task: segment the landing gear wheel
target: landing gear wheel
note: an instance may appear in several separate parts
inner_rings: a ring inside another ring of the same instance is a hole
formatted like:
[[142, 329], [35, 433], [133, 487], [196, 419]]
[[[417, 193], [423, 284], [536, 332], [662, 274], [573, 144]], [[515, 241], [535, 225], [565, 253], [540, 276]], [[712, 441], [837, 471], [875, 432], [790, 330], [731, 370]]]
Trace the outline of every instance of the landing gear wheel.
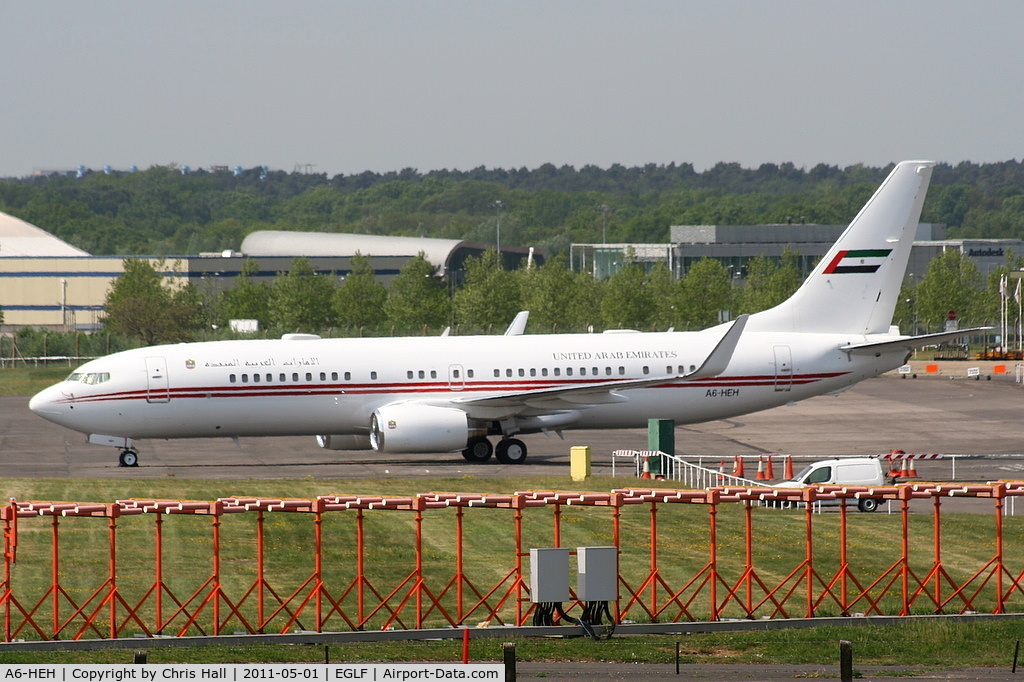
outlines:
[[526, 460], [527, 454], [527, 447], [522, 441], [512, 438], [508, 438], [500, 441], [495, 448], [495, 454], [499, 462], [503, 464], [521, 464]]
[[119, 457], [119, 467], [138, 467], [138, 454], [135, 450], [129, 449], [121, 450]]
[[464, 459], [472, 463], [482, 463], [487, 461], [492, 455], [494, 449], [490, 441], [486, 437], [478, 436], [469, 439], [467, 446], [462, 452]]
[[873, 498], [864, 498], [858, 501], [858, 509], [862, 512], [871, 512], [875, 511], [878, 507], [878, 500]]

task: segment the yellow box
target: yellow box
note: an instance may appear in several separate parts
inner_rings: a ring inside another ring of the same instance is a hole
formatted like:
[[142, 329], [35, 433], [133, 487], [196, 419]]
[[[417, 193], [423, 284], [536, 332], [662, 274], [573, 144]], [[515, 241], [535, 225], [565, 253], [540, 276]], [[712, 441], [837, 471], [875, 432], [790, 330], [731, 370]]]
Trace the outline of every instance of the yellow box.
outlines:
[[591, 455], [589, 446], [572, 446], [570, 452], [571, 477], [574, 482], [580, 482], [585, 480], [591, 475]]

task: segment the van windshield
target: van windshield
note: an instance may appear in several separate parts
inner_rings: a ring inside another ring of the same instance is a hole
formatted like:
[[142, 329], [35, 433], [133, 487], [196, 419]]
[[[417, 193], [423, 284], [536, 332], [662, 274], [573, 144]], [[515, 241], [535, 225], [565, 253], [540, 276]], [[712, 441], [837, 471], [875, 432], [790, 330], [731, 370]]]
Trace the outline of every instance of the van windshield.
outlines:
[[803, 482], [808, 485], [829, 482], [831, 479], [831, 466], [825, 466], [816, 469], [807, 475], [807, 477]]

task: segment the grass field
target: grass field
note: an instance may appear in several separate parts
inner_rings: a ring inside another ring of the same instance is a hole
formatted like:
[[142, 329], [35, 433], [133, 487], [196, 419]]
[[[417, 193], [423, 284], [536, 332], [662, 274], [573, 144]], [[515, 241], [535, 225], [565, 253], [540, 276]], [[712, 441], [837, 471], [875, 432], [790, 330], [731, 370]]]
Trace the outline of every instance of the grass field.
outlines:
[[[1024, 626], [1005, 623], [941, 623], [901, 626], [691, 635], [682, 639], [687, 662], [834, 662], [837, 639], [854, 641], [858, 663], [1005, 665]], [[481, 492], [565, 489], [565, 478], [318, 481], [296, 480], [223, 482], [167, 480], [122, 481], [54, 479], [0, 479], [0, 495], [25, 500], [108, 502], [122, 497], [209, 500], [225, 495], [306, 498], [322, 494], [409, 495], [430, 490]], [[671, 585], [695, 574], [707, 559], [708, 508], [700, 505], [666, 505], [659, 514], [660, 570]], [[663, 662], [674, 660], [676, 637], [617, 637], [604, 643], [578, 639], [520, 641], [519, 660], [593, 660]], [[107, 562], [105, 519], [65, 519], [61, 521], [61, 585], [79, 600], [92, 591]], [[413, 521], [410, 512], [366, 513], [367, 569], [374, 584], [391, 585], [401, 580], [412, 564]], [[803, 513], [763, 509], [754, 519], [758, 533], [754, 561], [765, 581], [778, 580], [803, 559]], [[466, 514], [467, 572], [487, 584], [505, 570], [512, 550], [510, 513], [506, 510], [474, 510]], [[203, 579], [209, 560], [209, 519], [178, 517], [164, 522], [164, 543], [173, 549], [164, 568], [174, 589], [186, 594]], [[276, 514], [267, 523], [268, 568], [277, 584], [297, 585], [310, 572], [311, 530], [309, 514]], [[988, 515], [943, 515], [944, 567], [956, 581], [965, 579], [992, 555], [994, 539]], [[852, 514], [848, 540], [851, 568], [860, 576], [878, 575], [898, 555], [899, 516]], [[118, 518], [118, 587], [132, 603], [151, 581], [152, 517]], [[152, 650], [151, 662], [324, 661], [320, 647], [262, 647]], [[236, 594], [252, 581], [254, 530], [243, 514], [222, 518], [223, 581], [227, 592]], [[459, 660], [460, 642], [411, 642], [406, 644], [339, 644], [335, 659], [348, 661]], [[48, 571], [33, 571], [33, 556], [48, 566], [49, 520], [19, 522], [18, 587], [32, 594], [41, 594], [49, 583]], [[429, 584], [449, 570], [454, 559], [452, 511], [426, 512], [424, 524], [425, 578]], [[645, 574], [648, 514], [645, 504], [622, 510], [623, 576], [636, 585]], [[609, 512], [600, 508], [562, 508], [562, 546], [609, 544]], [[742, 510], [723, 504], [717, 512], [719, 562], [722, 573], [733, 574], [743, 569]], [[353, 563], [351, 515], [324, 518], [325, 535], [332, 540], [325, 552], [325, 580], [337, 580]], [[0, 662], [124, 662], [126, 653], [80, 653], [16, 654], [0, 650]], [[831, 570], [836, 560], [837, 514], [815, 519], [815, 561]], [[523, 526], [525, 546], [551, 546], [551, 511], [526, 510]], [[911, 542], [922, 549], [911, 567], [922, 576], [930, 566], [931, 516], [922, 515], [911, 518]], [[474, 661], [500, 660], [500, 643], [493, 640], [473, 641]], [[1007, 547], [1022, 547], [1024, 532], [1016, 518], [1006, 518], [1004, 541]], [[622, 482], [611, 478], [587, 481], [586, 490], [607, 490]]]
[[[931, 621], [892, 626], [808, 629], [671, 636], [616, 637], [599, 643], [588, 639], [518, 639], [518, 660], [549, 660], [672, 663], [675, 659], [675, 643], [680, 640], [685, 663], [836, 663], [838, 639], [853, 641], [857, 665], [921, 665], [934, 669], [974, 666], [1009, 666], [1015, 643], [1024, 632], [1021, 621], [956, 623]], [[211, 500], [224, 495], [308, 498], [321, 494], [406, 495], [431, 490], [508, 493], [517, 490], [566, 489], [566, 479], [467, 479], [352, 481], [125, 481], [49, 479], [35, 480], [0, 479], [0, 498], [102, 502], [129, 497]], [[661, 519], [658, 526], [665, 548], [660, 558], [669, 579], [694, 572], [707, 557], [707, 509], [682, 504]], [[151, 663], [266, 662], [323, 662], [326, 654], [321, 646], [214, 647], [150, 649]], [[989, 517], [945, 514], [944, 521], [945, 568], [960, 580], [991, 556], [994, 541]], [[755, 561], [767, 578], [778, 578], [802, 558], [803, 516], [792, 511], [757, 517], [760, 536]], [[61, 523], [61, 546], [65, 557], [74, 557], [74, 566], [64, 571], [61, 581], [77, 594], [91, 589], [86, 580], [76, 585], [75, 576], [89, 574], [105, 561], [105, 522], [92, 519], [68, 519]], [[898, 540], [898, 517], [853, 514], [849, 541], [851, 566], [866, 574], [883, 570]], [[460, 641], [331, 645], [329, 656], [334, 662], [460, 661]], [[308, 518], [276, 516], [272, 541], [288, 547], [273, 568], [287, 583], [308, 572]], [[394, 578], [386, 573], [409, 558], [393, 539], [410, 537], [411, 523], [406, 513], [378, 513], [368, 520], [369, 543], [389, 558], [374, 579], [385, 583]], [[0, 663], [130, 663], [132, 649], [145, 648], [145, 640], [132, 640], [128, 650], [87, 652], [17, 652], [0, 650]], [[169, 568], [185, 580], [207, 554], [208, 523], [181, 523], [168, 541], [184, 549]], [[508, 552], [507, 519], [489, 510], [478, 517], [467, 516], [467, 534], [474, 538], [474, 553], [484, 557]], [[70, 368], [64, 366], [35, 369], [0, 369], [0, 394], [28, 396], [67, 375]], [[608, 515], [564, 510], [562, 545], [605, 544], [608, 540]], [[147, 545], [152, 534], [148, 522], [126, 517], [120, 520], [121, 561], [128, 572], [144, 573], [151, 557], [125, 548]], [[741, 567], [742, 521], [737, 509], [719, 510], [718, 549], [724, 572]], [[253, 534], [241, 519], [225, 519], [233, 565], [240, 585], [251, 578], [251, 562], [247, 557]], [[46, 520], [36, 526], [22, 523], [18, 581], [32, 575], [28, 557], [49, 547], [49, 530]], [[439, 562], [451, 561], [452, 520], [429, 518], [426, 541]], [[817, 521], [815, 541], [816, 562], [833, 563], [837, 527], [827, 517]], [[641, 508], [623, 515], [623, 535], [627, 543], [645, 544], [648, 519]], [[548, 513], [525, 522], [526, 542], [549, 547], [552, 525]], [[476, 662], [500, 662], [500, 640], [478, 639], [471, 643], [471, 659]], [[931, 517], [912, 518], [912, 546], [931, 547]], [[1006, 546], [1015, 554], [1024, 543], [1024, 532], [1016, 518], [1006, 519]], [[606, 491], [621, 484], [617, 479], [588, 480], [586, 490]], [[352, 557], [339, 548], [333, 560], [343, 567]], [[34, 576], [36, 592], [44, 590], [49, 577], [44, 574]], [[925, 549], [915, 571], [927, 571], [929, 555]], [[120, 586], [129, 591], [139, 588], [128, 578]], [[337, 539], [351, 531], [338, 524]], [[486, 560], [472, 570], [488, 571]]]

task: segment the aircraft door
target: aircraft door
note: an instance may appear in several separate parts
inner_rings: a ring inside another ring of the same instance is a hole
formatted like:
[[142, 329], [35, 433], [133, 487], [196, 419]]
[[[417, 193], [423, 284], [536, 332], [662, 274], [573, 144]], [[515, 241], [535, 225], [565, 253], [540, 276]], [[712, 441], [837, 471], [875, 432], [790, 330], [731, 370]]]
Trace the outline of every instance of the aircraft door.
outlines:
[[793, 374], [791, 348], [788, 346], [774, 346], [775, 376], [774, 389], [778, 392], [790, 391], [792, 386]]
[[164, 357], [146, 357], [147, 383], [147, 402], [152, 403], [164, 403], [169, 402], [170, 397], [166, 361]]
[[448, 371], [448, 377], [449, 389], [455, 391], [459, 391], [463, 390], [465, 385], [464, 368], [460, 365], [450, 365]]

